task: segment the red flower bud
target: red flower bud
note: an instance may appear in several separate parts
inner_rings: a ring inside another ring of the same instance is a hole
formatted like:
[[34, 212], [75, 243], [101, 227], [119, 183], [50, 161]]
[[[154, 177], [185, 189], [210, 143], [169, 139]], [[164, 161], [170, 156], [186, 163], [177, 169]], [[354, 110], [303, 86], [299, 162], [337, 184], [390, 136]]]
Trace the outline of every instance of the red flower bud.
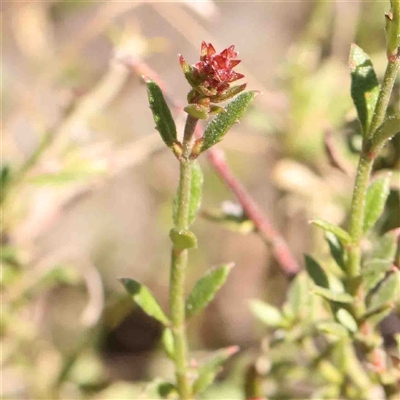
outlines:
[[204, 40], [201, 45], [200, 61], [191, 66], [180, 55], [180, 63], [186, 78], [193, 89], [189, 94], [188, 98], [190, 103], [203, 103], [206, 97], [211, 103], [215, 103], [223, 101], [232, 96], [237, 94], [244, 89], [245, 85], [230, 87], [231, 83], [244, 77], [244, 75], [234, 71], [233, 68], [239, 64], [240, 60], [235, 59], [238, 54], [234, 49], [234, 44], [227, 48], [220, 53], [216, 53], [215, 49], [211, 43], [207, 44]]

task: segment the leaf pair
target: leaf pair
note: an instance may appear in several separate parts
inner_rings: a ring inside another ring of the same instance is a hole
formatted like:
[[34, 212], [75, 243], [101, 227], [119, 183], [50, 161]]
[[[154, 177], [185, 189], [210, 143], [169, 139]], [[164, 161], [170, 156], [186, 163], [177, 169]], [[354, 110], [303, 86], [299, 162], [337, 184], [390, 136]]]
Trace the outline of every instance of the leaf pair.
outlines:
[[313, 290], [314, 293], [333, 303], [340, 303], [344, 304], [351, 303], [355, 300], [350, 294], [346, 293], [338, 288], [332, 286], [325, 271], [317, 261], [310, 256], [306, 255], [305, 260], [306, 270], [316, 286]]
[[395, 231], [389, 231], [375, 242], [371, 251], [363, 265], [361, 272], [364, 285], [367, 295], [366, 301], [367, 311], [363, 318], [374, 324], [378, 324], [385, 316], [389, 314], [392, 308], [392, 302], [400, 302], [400, 274], [398, 270], [394, 270], [393, 267], [397, 250], [397, 235]]
[[[211, 269], [201, 278], [197, 281], [186, 302], [186, 317], [190, 318], [205, 307], [215, 296], [217, 292], [226, 280], [234, 264], [224, 264], [216, 268]], [[135, 303], [139, 305], [145, 313], [161, 322], [165, 327], [170, 325], [169, 319], [166, 315], [150, 290], [144, 285], [132, 279], [126, 278], [122, 278], [120, 281], [131, 296]]]
[[[209, 123], [204, 133], [202, 144], [200, 148], [200, 152], [204, 151], [221, 141], [230, 128], [242, 117], [245, 111], [259, 92], [254, 91], [250, 91], [238, 95], [223, 111], [218, 113], [216, 117]], [[166, 145], [171, 148], [177, 141], [177, 133], [176, 126], [169, 108], [165, 100], [162, 92], [159, 86], [149, 78], [145, 78], [150, 106], [157, 129]], [[198, 110], [199, 114], [197, 118], [204, 119], [204, 113], [199, 105]]]

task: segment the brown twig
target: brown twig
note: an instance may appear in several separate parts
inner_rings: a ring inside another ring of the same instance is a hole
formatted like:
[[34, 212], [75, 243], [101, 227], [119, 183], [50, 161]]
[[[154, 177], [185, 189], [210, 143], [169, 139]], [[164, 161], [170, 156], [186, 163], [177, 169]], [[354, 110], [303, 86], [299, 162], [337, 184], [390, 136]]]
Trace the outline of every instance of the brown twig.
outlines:
[[299, 265], [292, 254], [285, 240], [262, 212], [257, 204], [242, 184], [238, 181], [229, 167], [225, 159], [224, 154], [221, 150], [211, 149], [207, 153], [208, 159], [220, 177], [227, 185], [236, 196], [246, 215], [253, 223], [263, 240], [272, 246], [273, 253], [280, 266], [282, 271], [286, 276], [291, 277], [298, 273], [300, 269]]

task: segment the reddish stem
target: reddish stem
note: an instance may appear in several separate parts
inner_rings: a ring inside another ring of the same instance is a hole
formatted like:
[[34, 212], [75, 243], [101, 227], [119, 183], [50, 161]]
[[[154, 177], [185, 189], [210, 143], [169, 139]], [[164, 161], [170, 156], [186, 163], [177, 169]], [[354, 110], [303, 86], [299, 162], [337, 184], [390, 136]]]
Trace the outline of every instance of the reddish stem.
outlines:
[[281, 268], [283, 273], [288, 277], [292, 277], [300, 271], [300, 267], [291, 252], [284, 238], [275, 229], [270, 222], [262, 212], [257, 204], [242, 184], [238, 181], [229, 167], [225, 159], [224, 154], [221, 150], [209, 149], [206, 153], [210, 162], [220, 177], [227, 185], [237, 198], [246, 215], [254, 224], [259, 233], [265, 241], [272, 246], [273, 253]]

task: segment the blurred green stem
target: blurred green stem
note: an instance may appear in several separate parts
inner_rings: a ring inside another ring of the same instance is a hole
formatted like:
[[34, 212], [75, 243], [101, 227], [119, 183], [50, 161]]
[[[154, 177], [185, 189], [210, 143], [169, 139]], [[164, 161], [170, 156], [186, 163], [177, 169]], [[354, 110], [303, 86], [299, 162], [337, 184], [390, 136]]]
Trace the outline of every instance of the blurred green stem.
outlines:
[[[185, 327], [185, 294], [184, 290], [185, 278], [185, 274], [188, 258], [188, 249], [179, 249], [174, 246], [172, 250], [172, 254], [170, 284], [170, 313], [174, 343], [174, 357], [178, 389], [181, 400], [188, 400], [192, 398], [192, 388], [187, 374], [188, 360], [188, 354]], [[193, 135], [198, 120], [188, 115], [186, 123], [183, 142], [183, 151], [180, 160], [180, 178], [177, 199], [177, 222], [175, 228], [182, 230], [188, 229], [189, 225], [189, 210], [191, 178], [192, 177], [190, 156], [193, 145]]]
[[398, 75], [400, 63], [400, 58], [397, 58], [397, 60], [388, 63], [384, 77], [379, 96], [371, 124], [368, 135], [368, 138], [371, 138], [376, 131], [383, 122], [385, 118], [390, 98], [397, 75]]
[[381, 125], [385, 118], [390, 98], [399, 69], [400, 63], [400, 59], [388, 63], [376, 106], [373, 119], [369, 131], [363, 138], [363, 145], [358, 166], [355, 182], [350, 217], [350, 221], [349, 232], [352, 238], [352, 242], [349, 248], [349, 258], [347, 271], [349, 278], [355, 277], [359, 275], [361, 266], [361, 249], [360, 244], [363, 234], [363, 227], [366, 195], [370, 178], [372, 167], [376, 155], [368, 153], [368, 140], [373, 137], [378, 127]]

